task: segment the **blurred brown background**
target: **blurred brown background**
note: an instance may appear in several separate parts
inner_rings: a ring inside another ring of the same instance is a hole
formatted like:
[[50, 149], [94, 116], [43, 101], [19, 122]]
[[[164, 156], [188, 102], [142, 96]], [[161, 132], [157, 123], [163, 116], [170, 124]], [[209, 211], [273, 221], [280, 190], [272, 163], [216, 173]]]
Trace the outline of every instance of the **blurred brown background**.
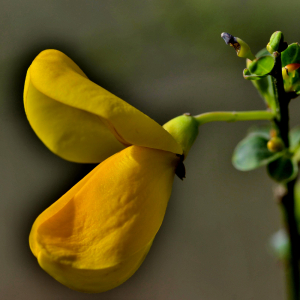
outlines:
[[[217, 300], [284, 299], [284, 274], [280, 265], [268, 252], [268, 237], [280, 227], [280, 215], [272, 194], [273, 185], [264, 168], [248, 173], [237, 172], [231, 164], [232, 151], [252, 122], [207, 124], [200, 128], [200, 134], [186, 161], [187, 178], [182, 182], [176, 177], [172, 195], [163, 225], [144, 263], [135, 275], [123, 285], [106, 293], [91, 295], [72, 291], [55, 281], [39, 267], [28, 246], [28, 234], [35, 218], [95, 166], [66, 162], [52, 154], [37, 138], [26, 120], [22, 102], [23, 85], [26, 71], [34, 57], [42, 50], [52, 48], [60, 50], [72, 58], [92, 80], [138, 108], [161, 124], [185, 112], [195, 114], [216, 110], [240, 110], [263, 109], [264, 105], [251, 83], [243, 79], [242, 72], [245, 64], [220, 37], [221, 32], [226, 31], [247, 41], [255, 53], [266, 45], [271, 34], [277, 30], [282, 30], [288, 43], [300, 41], [298, 21], [300, 9], [300, 1], [218, 0], [203, 1], [195, 0], [96, 0], [82, 1], [0, 0], [0, 165], [1, 169], [0, 194], [0, 299], [5, 300], [101, 299], [110, 300], [177, 300], [186, 299]], [[300, 108], [297, 98], [291, 105], [292, 124], [297, 124]]]

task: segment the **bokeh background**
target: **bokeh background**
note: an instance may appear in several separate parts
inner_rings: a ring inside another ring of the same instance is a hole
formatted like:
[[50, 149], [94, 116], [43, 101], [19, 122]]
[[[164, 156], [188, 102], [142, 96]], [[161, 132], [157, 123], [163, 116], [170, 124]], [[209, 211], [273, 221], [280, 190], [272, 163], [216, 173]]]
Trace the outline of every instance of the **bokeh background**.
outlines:
[[[300, 1], [254, 0], [142, 0], [91, 0], [87, 1], [73, 0], [48, 1], [42, 0], [0, 0], [0, 227], [0, 299], [5, 300], [102, 299], [109, 300], [176, 300], [186, 299], [217, 300], [284, 299], [284, 273], [281, 265], [270, 253], [268, 242], [269, 236], [280, 228], [280, 215], [272, 191], [274, 185], [268, 177], [264, 168], [247, 173], [236, 171], [231, 164], [232, 152], [238, 141], [242, 139], [252, 122], [238, 123], [209, 123], [200, 128], [200, 134], [186, 161], [187, 177], [183, 182], [175, 177], [173, 193], [169, 203], [164, 222], [145, 261], [133, 277], [118, 288], [102, 294], [89, 295], [70, 290], [54, 280], [39, 267], [28, 246], [28, 235], [34, 219], [95, 166], [67, 162], [52, 154], [35, 135], [27, 122], [22, 103], [23, 84], [27, 68], [40, 51], [51, 48], [61, 50], [75, 61], [92, 80], [138, 108], [161, 124], [185, 112], [195, 114], [216, 110], [241, 110], [264, 109], [264, 104], [250, 82], [243, 79], [242, 73], [245, 63], [220, 37], [221, 32], [226, 31], [247, 41], [255, 53], [266, 45], [271, 34], [277, 30], [282, 30], [288, 43], [300, 40], [298, 23], [300, 8]], [[300, 108], [297, 98], [291, 105], [291, 124], [297, 124]]]

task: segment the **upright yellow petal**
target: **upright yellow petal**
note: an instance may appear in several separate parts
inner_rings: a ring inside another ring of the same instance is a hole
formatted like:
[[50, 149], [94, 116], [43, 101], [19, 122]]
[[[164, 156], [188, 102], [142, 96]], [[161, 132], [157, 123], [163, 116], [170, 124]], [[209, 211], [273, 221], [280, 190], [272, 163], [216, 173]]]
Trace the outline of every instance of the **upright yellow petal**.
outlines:
[[171, 192], [175, 171], [180, 159], [175, 154], [165, 151], [135, 146], [131, 146], [112, 156], [100, 164], [89, 174], [62, 197], [39, 216], [33, 226], [30, 236], [30, 242], [31, 250], [38, 259], [40, 265], [52, 276], [65, 285], [73, 289], [86, 292], [102, 292], [117, 286], [126, 280], [136, 271], [149, 250], [155, 236], [161, 225]]
[[[100, 162], [126, 147], [118, 141], [108, 128], [98, 116], [76, 108], [69, 106], [57, 101], [55, 101], [39, 91], [33, 85], [29, 83], [25, 85], [24, 93], [26, 93], [25, 111], [32, 127], [38, 136], [51, 151], [63, 158], [74, 162], [87, 163], [95, 163]], [[25, 82], [30, 82], [30, 69]]]
[[36, 57], [28, 71], [24, 91], [25, 110], [30, 123], [37, 134], [50, 150], [62, 157], [69, 160], [79, 162], [98, 162], [129, 145], [135, 145], [168, 151], [181, 154], [182, 149], [170, 134], [152, 119], [122, 100], [89, 80], [76, 64], [64, 54], [56, 50], [47, 50], [42, 52]]

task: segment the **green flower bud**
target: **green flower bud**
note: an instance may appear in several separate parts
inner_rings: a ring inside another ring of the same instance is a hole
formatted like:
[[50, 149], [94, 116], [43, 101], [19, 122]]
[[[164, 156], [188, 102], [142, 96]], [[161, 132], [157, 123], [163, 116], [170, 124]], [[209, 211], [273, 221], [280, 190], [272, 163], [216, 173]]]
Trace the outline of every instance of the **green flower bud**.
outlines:
[[268, 150], [271, 152], [278, 152], [283, 150], [284, 149], [284, 145], [282, 139], [276, 136], [274, 137], [273, 137], [268, 141], [267, 146]]
[[282, 33], [283, 32], [277, 31], [273, 33], [270, 39], [270, 42], [268, 43], [266, 49], [267, 47], [268, 52], [272, 54], [274, 52], [280, 52], [284, 51], [287, 47], [287, 43], [285, 42], [284, 41], [284, 37]]
[[173, 136], [177, 143], [181, 145], [183, 152], [184, 157], [185, 159], [187, 155], [196, 138], [198, 134], [198, 127], [199, 125], [195, 118], [189, 115], [191, 114], [187, 113], [185, 114], [177, 117], [164, 124], [163, 127], [166, 130]]
[[249, 45], [239, 38], [237, 37], [235, 37], [228, 33], [223, 32], [221, 35], [221, 36], [224, 40], [226, 44], [231, 46], [235, 49], [238, 56], [243, 58], [247, 58], [251, 60], [251, 61], [255, 59], [255, 57], [252, 53], [250, 48]]

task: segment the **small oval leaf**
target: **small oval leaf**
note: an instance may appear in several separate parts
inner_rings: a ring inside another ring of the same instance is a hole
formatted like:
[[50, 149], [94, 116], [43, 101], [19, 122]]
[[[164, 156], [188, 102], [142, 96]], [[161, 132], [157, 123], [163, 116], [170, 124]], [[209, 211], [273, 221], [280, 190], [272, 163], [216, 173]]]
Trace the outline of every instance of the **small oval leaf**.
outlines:
[[251, 74], [254, 74], [258, 76], [267, 76], [272, 70], [274, 66], [274, 58], [271, 56], [263, 56], [255, 60], [250, 64], [248, 68]]
[[292, 180], [293, 179], [297, 176], [298, 171], [298, 167], [296, 163], [288, 156], [284, 155], [269, 163], [267, 167], [267, 170], [271, 178], [276, 181], [281, 183], [285, 183]]
[[247, 171], [252, 170], [259, 167], [267, 164], [281, 156], [283, 152], [274, 153], [270, 152], [267, 147], [268, 139], [265, 134], [250, 134], [238, 144], [233, 154], [232, 162], [236, 169], [243, 171]]

